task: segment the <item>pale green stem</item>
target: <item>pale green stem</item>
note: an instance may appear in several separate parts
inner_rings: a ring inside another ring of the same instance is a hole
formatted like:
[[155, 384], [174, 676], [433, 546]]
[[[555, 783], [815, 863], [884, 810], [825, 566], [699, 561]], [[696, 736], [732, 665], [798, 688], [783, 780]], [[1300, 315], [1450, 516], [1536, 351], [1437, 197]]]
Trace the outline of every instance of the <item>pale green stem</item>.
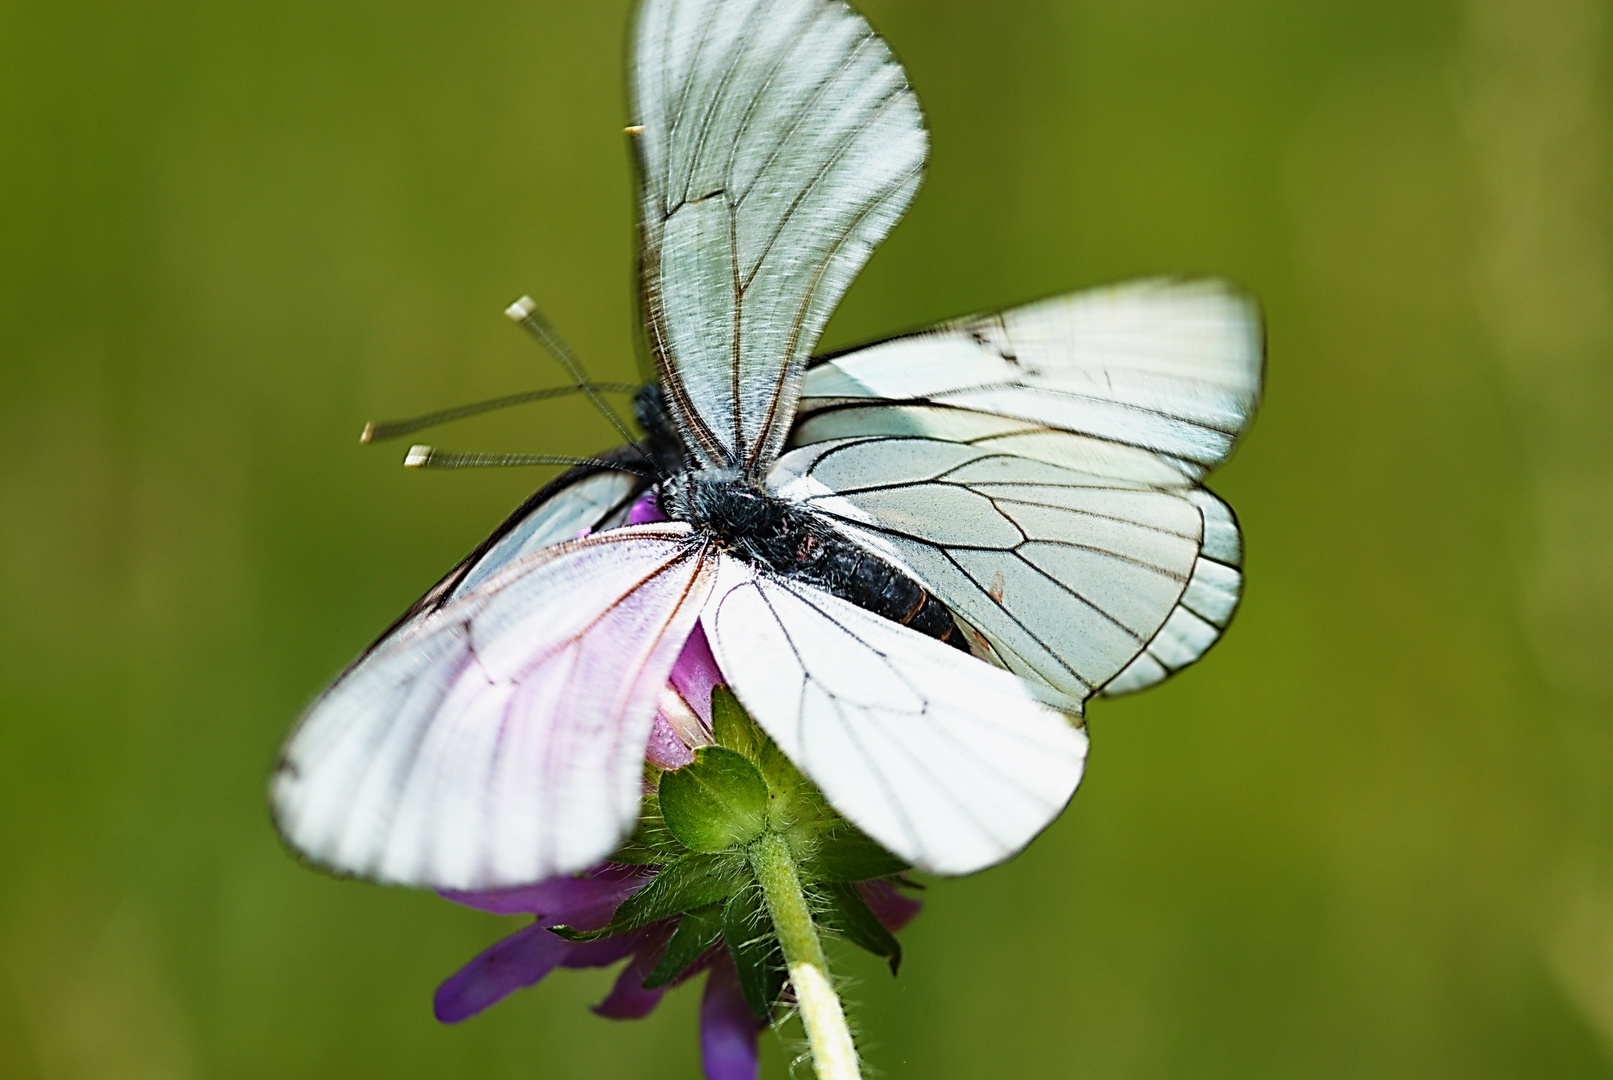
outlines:
[[829, 981], [827, 963], [791, 854], [782, 837], [768, 831], [750, 845], [749, 860], [764, 893], [768, 908], [781, 944], [819, 1080], [861, 1080], [856, 1050], [839, 1000]]

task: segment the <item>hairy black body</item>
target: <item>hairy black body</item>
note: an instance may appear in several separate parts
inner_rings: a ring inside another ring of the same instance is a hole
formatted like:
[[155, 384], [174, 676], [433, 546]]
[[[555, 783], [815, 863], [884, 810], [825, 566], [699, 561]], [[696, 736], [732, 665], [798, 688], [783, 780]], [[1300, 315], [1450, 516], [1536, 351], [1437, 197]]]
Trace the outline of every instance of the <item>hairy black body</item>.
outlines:
[[[818, 514], [778, 498], [739, 470], [684, 467], [661, 483], [659, 506], [673, 520], [686, 521], [742, 559], [818, 587], [872, 612], [967, 652], [969, 647], [948, 610], [909, 576], [838, 532]], [[642, 389], [635, 401], [639, 420], [650, 435], [645, 448], [664, 469], [669, 439], [675, 446], [677, 436], [654, 385]]]

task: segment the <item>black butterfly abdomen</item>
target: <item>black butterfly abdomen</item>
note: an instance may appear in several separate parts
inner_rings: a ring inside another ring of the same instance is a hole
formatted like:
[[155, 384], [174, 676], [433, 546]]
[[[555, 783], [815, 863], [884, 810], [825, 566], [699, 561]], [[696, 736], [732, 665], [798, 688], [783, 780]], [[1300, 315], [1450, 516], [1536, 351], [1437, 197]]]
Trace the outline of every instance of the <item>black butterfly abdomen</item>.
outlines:
[[907, 575], [856, 544], [834, 534], [822, 538], [810, 533], [804, 542], [812, 545], [805, 561], [799, 558], [792, 568], [779, 570], [816, 585], [865, 609], [968, 652], [968, 646], [947, 608]]
[[818, 587], [863, 608], [967, 652], [969, 647], [948, 609], [905, 573], [839, 533], [821, 514], [787, 503], [740, 476], [713, 470], [688, 470], [664, 484], [661, 505], [670, 518], [687, 521], [742, 559]]

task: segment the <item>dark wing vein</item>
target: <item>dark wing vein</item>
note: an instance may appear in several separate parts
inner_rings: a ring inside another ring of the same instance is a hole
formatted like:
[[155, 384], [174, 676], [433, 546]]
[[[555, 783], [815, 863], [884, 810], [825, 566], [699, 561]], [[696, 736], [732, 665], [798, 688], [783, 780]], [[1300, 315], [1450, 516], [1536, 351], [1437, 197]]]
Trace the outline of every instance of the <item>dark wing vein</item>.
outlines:
[[[902, 84], [896, 86], [868, 109], [868, 116], [850, 128], [829, 157], [813, 174], [808, 182], [797, 191], [790, 204], [778, 218], [771, 235], [762, 247], [754, 265], [745, 276], [744, 285], [747, 289], [767, 260], [780, 236], [793, 219], [800, 205], [816, 190], [849, 150], [867, 130], [875, 118], [894, 101], [900, 99], [907, 88]], [[852, 228], [845, 231], [842, 236], [849, 235], [871, 210], [884, 202], [888, 195], [883, 193], [867, 203], [867, 207], [859, 213]], [[909, 174], [903, 174], [902, 179], [904, 184]], [[736, 209], [741, 203], [735, 202]]]
[[[684, 179], [682, 201], [688, 201], [695, 173], [700, 169], [712, 120], [719, 111], [736, 71], [749, 56], [755, 40], [754, 35], [748, 32], [764, 8], [758, 4], [747, 15], [744, 26], [737, 35], [737, 47], [733, 49], [717, 85], [708, 96], [695, 143], [689, 155], [688, 172]], [[694, 82], [695, 74], [691, 68], [690, 82]]]
[[[757, 108], [772, 86], [777, 75], [808, 31], [828, 9], [826, 5], [808, 10], [779, 51], [776, 59], [764, 78], [760, 80], [735, 128], [722, 175], [731, 180], [739, 148], [744, 143]], [[736, 195], [736, 201], [742, 201], [744, 195]]]

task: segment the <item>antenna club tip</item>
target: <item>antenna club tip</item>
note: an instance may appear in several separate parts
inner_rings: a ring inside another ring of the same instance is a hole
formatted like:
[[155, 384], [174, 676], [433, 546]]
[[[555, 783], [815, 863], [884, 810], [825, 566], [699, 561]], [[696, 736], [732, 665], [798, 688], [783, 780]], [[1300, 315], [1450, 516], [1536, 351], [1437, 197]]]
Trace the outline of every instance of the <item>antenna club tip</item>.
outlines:
[[411, 447], [404, 459], [404, 468], [420, 468], [427, 465], [434, 453], [434, 447], [424, 444], [418, 444]]
[[513, 321], [519, 323], [527, 319], [536, 309], [535, 301], [529, 296], [523, 296], [507, 307], [504, 314]]
[[373, 440], [376, 428], [375, 422], [367, 422], [362, 432], [360, 439], [361, 445], [369, 444]]
[[643, 125], [634, 125], [626, 126], [623, 130], [625, 134], [631, 137], [642, 135], [645, 129]]

